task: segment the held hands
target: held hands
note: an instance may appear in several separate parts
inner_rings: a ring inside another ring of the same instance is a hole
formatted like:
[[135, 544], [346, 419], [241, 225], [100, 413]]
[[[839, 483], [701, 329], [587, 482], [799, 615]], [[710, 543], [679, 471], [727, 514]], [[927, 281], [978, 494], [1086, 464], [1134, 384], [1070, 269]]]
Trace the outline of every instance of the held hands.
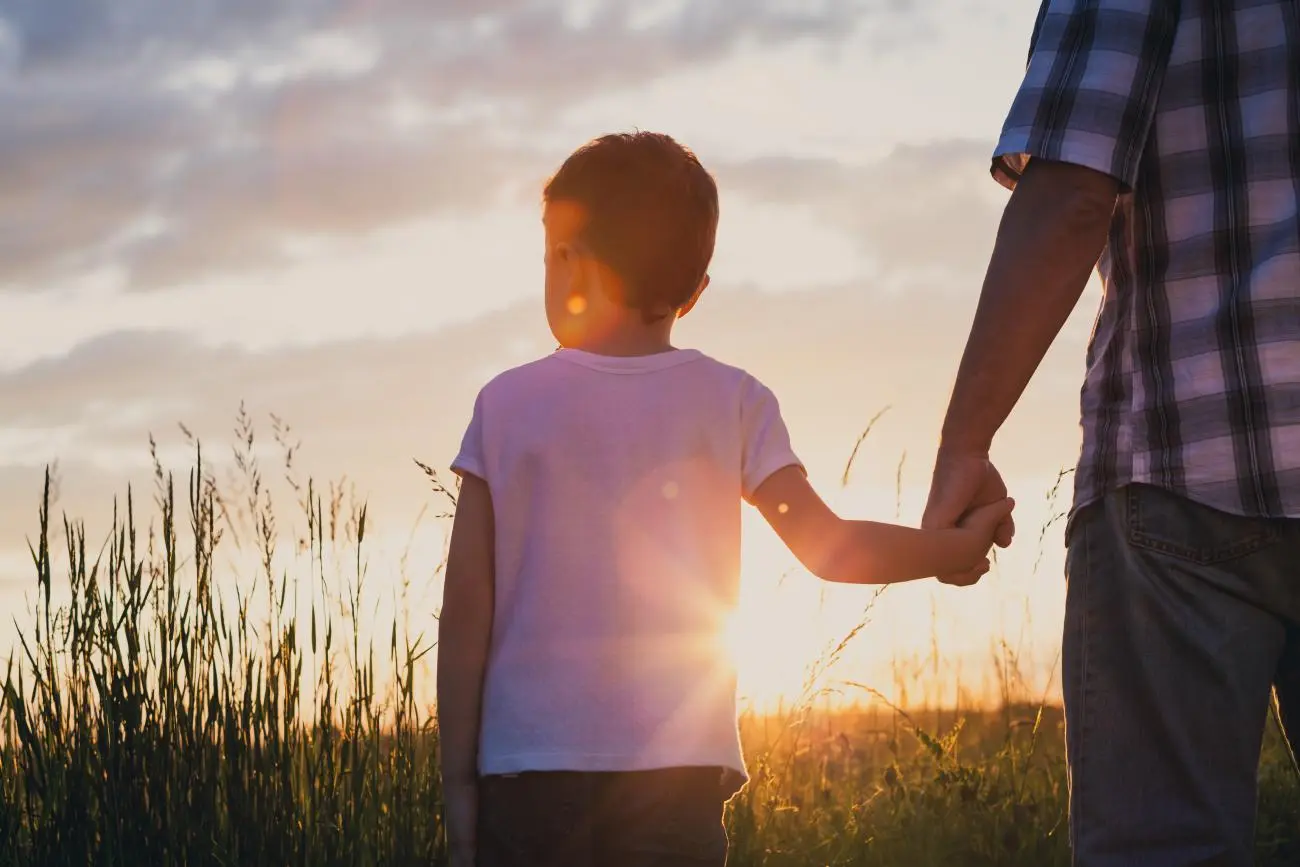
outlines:
[[954, 579], [950, 576], [940, 576], [941, 581], [962, 586], [973, 583], [989, 570], [990, 566], [987, 553], [994, 544], [1003, 522], [1010, 521], [1015, 501], [1007, 497], [988, 504], [973, 508], [958, 523], [957, 528], [969, 535], [975, 559], [979, 561], [974, 570], [966, 575], [974, 575], [974, 580], [962, 583], [965, 576]]
[[[1015, 526], [1011, 512], [1014, 504], [1007, 498], [1007, 489], [999, 473], [985, 454], [945, 452], [942, 448], [936, 461], [929, 499], [921, 524], [926, 529], [943, 529], [956, 527], [980, 534], [980, 543], [986, 551], [993, 544], [1006, 549], [1013, 541]], [[939, 581], [958, 586], [967, 586], [976, 583], [990, 568], [986, 557], [968, 572], [939, 576]]]

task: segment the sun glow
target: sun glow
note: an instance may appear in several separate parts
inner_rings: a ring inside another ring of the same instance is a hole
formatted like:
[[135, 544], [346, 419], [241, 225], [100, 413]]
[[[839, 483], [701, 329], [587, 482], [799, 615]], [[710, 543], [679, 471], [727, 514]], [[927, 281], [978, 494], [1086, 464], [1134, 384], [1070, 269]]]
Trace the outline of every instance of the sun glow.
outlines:
[[792, 704], [807, 692], [810, 671], [836, 636], [837, 618], [827, 617], [825, 585], [798, 569], [794, 559], [756, 514], [747, 515], [744, 539], [740, 601], [725, 626], [725, 647], [737, 669], [741, 704], [757, 711], [769, 711]]
[[786, 635], [777, 640], [763, 633], [762, 621], [745, 611], [739, 611], [729, 619], [725, 638], [727, 651], [738, 671], [740, 701], [742, 705], [761, 711], [768, 711], [793, 700], [800, 692], [802, 676], [806, 666], [800, 660], [801, 655], [794, 648], [794, 643]]

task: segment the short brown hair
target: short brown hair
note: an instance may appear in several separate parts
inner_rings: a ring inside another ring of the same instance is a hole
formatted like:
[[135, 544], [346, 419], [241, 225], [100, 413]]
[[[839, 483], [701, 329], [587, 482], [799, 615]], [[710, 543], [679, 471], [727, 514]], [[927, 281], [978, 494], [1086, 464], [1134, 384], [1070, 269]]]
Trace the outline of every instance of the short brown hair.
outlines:
[[641, 310], [651, 322], [655, 308], [680, 308], [689, 301], [706, 274], [714, 251], [719, 212], [716, 182], [690, 150], [663, 133], [639, 132], [604, 135], [575, 150], [546, 185], [543, 195], [545, 201], [571, 201], [584, 207], [587, 217], [580, 240], [621, 278], [627, 296], [616, 300], [629, 308]]

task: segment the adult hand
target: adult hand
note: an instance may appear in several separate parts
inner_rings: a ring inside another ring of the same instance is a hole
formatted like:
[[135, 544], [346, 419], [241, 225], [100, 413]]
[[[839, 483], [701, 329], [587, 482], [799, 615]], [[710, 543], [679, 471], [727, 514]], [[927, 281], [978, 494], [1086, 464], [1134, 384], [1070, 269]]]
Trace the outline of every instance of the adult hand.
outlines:
[[[922, 527], [928, 529], [946, 529], [956, 526], [963, 516], [975, 508], [1005, 499], [1008, 493], [1003, 479], [986, 454], [981, 453], [952, 451], [941, 448], [936, 460], [928, 502], [922, 520]], [[960, 586], [974, 584], [989, 569], [986, 563], [966, 573], [939, 576], [939, 580], [945, 583]], [[1014, 517], [1008, 516], [999, 526], [994, 538], [995, 544], [1004, 549], [1010, 545], [1014, 536]]]

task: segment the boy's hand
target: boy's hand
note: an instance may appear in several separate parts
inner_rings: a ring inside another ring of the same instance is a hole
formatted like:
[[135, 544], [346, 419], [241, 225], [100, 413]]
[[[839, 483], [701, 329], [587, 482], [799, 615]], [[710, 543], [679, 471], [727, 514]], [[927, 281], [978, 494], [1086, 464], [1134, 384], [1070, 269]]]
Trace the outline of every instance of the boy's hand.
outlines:
[[959, 528], [977, 533], [981, 539], [986, 539], [990, 548], [995, 544], [1004, 521], [1012, 515], [1015, 503], [1011, 497], [1004, 497], [998, 500], [971, 509], [958, 523]]
[[[1000, 475], [984, 452], [960, 452], [941, 446], [937, 455], [929, 497], [922, 520], [922, 527], [928, 529], [942, 529], [956, 527], [961, 520], [978, 507], [999, 501], [1007, 495], [1007, 489]], [[988, 563], [985, 559], [977, 569], [961, 573], [951, 573], [938, 576], [941, 582], [958, 586], [967, 586], [978, 581], [988, 569]], [[1014, 519], [1008, 516], [1003, 522], [994, 540], [999, 547], [1009, 547], [1014, 533]]]
[[478, 801], [478, 789], [476, 781], [448, 784], [445, 790], [445, 817], [450, 867], [475, 867], [476, 856]]
[[968, 586], [977, 582], [989, 569], [989, 562], [986, 555], [996, 542], [1001, 528], [1010, 518], [1015, 505], [1013, 498], [1007, 497], [1000, 500], [974, 508], [959, 521], [957, 528], [969, 536], [972, 547], [973, 556], [983, 561], [976, 564], [974, 569], [961, 577], [965, 580], [949, 580], [945, 582], [960, 586]]

